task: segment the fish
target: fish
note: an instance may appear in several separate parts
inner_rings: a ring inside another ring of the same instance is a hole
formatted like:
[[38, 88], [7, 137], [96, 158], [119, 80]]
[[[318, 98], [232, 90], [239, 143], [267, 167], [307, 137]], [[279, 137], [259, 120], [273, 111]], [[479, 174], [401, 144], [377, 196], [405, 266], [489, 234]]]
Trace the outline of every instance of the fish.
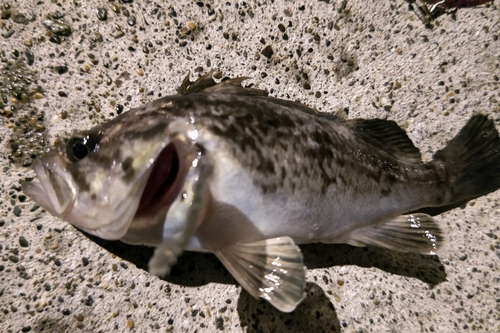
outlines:
[[265, 299], [282, 312], [292, 312], [305, 297], [306, 269], [299, 244], [316, 243], [340, 243], [432, 255], [438, 254], [444, 243], [445, 234], [430, 213], [450, 209], [500, 188], [500, 139], [493, 120], [481, 113], [474, 114], [454, 138], [426, 163], [404, 130], [393, 121], [380, 119], [343, 119], [329, 113], [319, 112], [300, 103], [269, 97], [267, 91], [241, 85], [246, 76], [215, 82], [212, 71], [192, 82], [187, 74], [176, 95], [164, 97], [128, 111], [91, 129], [75, 132], [65, 143], [54, 148], [33, 162], [37, 180], [22, 182], [23, 191], [48, 212], [89, 234], [105, 239], [155, 247], [148, 265], [149, 272], [160, 277], [167, 275], [183, 250], [214, 253], [240, 285], [252, 296]]
[[489, 3], [493, 3], [493, 0], [425, 0], [425, 3], [432, 5], [430, 9], [430, 13], [432, 13], [438, 16], [449, 11], [455, 11], [461, 8], [467, 8], [480, 6]]

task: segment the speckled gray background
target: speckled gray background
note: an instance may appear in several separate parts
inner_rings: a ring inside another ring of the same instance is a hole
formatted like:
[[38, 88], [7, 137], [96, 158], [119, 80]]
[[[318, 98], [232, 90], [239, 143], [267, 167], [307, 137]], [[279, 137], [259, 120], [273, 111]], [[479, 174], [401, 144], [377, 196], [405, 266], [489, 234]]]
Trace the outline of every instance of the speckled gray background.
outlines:
[[[500, 12], [496, 5], [460, 10], [454, 15], [443, 15], [426, 27], [405, 0], [241, 1], [116, 1], [13, 0], [1, 2], [0, 37], [0, 113], [0, 332], [192, 332], [196, 331], [319, 332], [500, 332], [500, 229], [500, 191], [436, 217], [449, 239], [438, 258], [345, 246], [308, 245], [302, 247], [308, 269], [307, 299], [293, 314], [284, 314], [243, 292], [213, 255], [185, 253], [169, 278], [162, 280], [144, 271], [151, 249], [91, 240], [71, 226], [50, 216], [20, 192], [19, 181], [34, 174], [28, 166], [36, 153], [78, 129], [83, 129], [114, 117], [116, 113], [175, 92], [185, 74], [190, 70], [193, 78], [215, 67], [228, 76], [250, 76], [249, 83], [269, 90], [273, 96], [300, 101], [310, 106], [345, 117], [389, 118], [402, 125], [427, 158], [449, 140], [475, 111], [486, 113], [499, 120]], [[55, 35], [42, 24], [49, 14], [64, 19], [71, 28], [69, 36]], [[96, 8], [106, 8], [108, 19], [99, 21]]]

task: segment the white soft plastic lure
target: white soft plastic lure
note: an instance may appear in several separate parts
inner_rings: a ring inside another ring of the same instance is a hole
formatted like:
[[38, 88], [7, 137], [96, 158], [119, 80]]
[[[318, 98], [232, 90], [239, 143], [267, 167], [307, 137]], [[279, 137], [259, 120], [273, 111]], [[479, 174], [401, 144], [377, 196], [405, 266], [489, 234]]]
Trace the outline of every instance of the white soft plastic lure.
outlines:
[[23, 183], [23, 191], [52, 214], [99, 238], [157, 247], [149, 264], [150, 272], [157, 275], [167, 274], [182, 250], [214, 252], [234, 277], [252, 296], [264, 298], [281, 311], [292, 312], [304, 297], [305, 269], [298, 244], [316, 242], [349, 244], [359, 246], [376, 246], [402, 251], [435, 254], [442, 239], [442, 232], [432, 218], [421, 212], [432, 207], [444, 210], [500, 188], [500, 140], [493, 121], [482, 115], [474, 115], [457, 136], [428, 163], [422, 163], [419, 151], [396, 123], [384, 120], [343, 120], [296, 103], [268, 97], [265, 91], [240, 87], [243, 77], [215, 83], [210, 72], [193, 83], [185, 78], [178, 95], [165, 97], [127, 112], [100, 126], [74, 134], [63, 147], [58, 147], [35, 161], [34, 167], [39, 181]]

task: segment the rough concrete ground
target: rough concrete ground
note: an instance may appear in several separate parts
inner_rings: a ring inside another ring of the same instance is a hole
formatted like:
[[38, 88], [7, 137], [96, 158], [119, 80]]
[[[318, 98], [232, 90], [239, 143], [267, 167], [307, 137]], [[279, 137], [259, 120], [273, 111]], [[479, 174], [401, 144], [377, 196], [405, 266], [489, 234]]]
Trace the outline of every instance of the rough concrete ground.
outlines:
[[[213, 255], [185, 253], [169, 278], [161, 280], [145, 271], [150, 249], [88, 239], [80, 231], [46, 213], [20, 192], [19, 181], [35, 174], [30, 170], [31, 156], [77, 129], [84, 129], [114, 117], [117, 113], [174, 92], [189, 70], [193, 78], [216, 67], [229, 77], [250, 76], [249, 82], [270, 91], [273, 96], [302, 102], [323, 111], [350, 118], [387, 118], [399, 122], [427, 158], [454, 136], [474, 112], [488, 113], [499, 122], [500, 13], [497, 2], [491, 6], [459, 10], [455, 15], [443, 15], [426, 27], [406, 1], [327, 0], [319, 1], [78, 1], [1, 1], [0, 38], [0, 112], [0, 180], [0, 326], [2, 332], [165, 332], [194, 331], [261, 332], [459, 332], [464, 331], [499, 332], [500, 322], [500, 224], [499, 191], [436, 217], [449, 238], [445, 248], [436, 258], [381, 250], [317, 244], [302, 247], [308, 268], [308, 298], [291, 314], [282, 314], [263, 301], [255, 300], [243, 291]], [[61, 15], [66, 23], [56, 22]]]

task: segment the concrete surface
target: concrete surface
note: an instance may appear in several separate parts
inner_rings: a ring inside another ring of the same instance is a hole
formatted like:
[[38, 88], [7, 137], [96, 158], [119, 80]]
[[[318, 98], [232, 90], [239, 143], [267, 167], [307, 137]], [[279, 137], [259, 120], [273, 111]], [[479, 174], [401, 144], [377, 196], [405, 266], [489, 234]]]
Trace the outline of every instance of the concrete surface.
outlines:
[[[0, 198], [0, 332], [200, 332], [204, 331], [249, 332], [459, 332], [463, 331], [500, 332], [500, 206], [500, 190], [437, 217], [449, 240], [438, 258], [345, 246], [310, 245], [302, 247], [308, 268], [308, 297], [293, 314], [282, 314], [263, 301], [253, 299], [240, 288], [213, 255], [185, 253], [169, 278], [161, 280], [144, 270], [152, 250], [90, 239], [68, 224], [52, 217], [21, 194], [18, 181], [34, 175], [29, 166], [33, 155], [76, 130], [113, 118], [122, 104], [126, 110], [167, 94], [174, 94], [189, 69], [193, 78], [215, 67], [226, 76], [249, 76], [256, 87], [268, 89], [274, 96], [297, 101], [344, 117], [389, 118], [402, 125], [427, 158], [449, 140], [475, 111], [487, 113], [499, 121], [500, 12], [497, 5], [459, 10], [453, 15], [443, 15], [426, 27], [406, 1], [329, 0], [317, 1], [122, 1], [32, 1], [1, 1], [0, 38], [1, 59]], [[45, 22], [62, 36], [55, 36], [43, 24], [47, 14], [62, 13], [72, 32], [64, 30], [65, 23]], [[107, 20], [99, 21], [96, 8], [107, 8]]]

